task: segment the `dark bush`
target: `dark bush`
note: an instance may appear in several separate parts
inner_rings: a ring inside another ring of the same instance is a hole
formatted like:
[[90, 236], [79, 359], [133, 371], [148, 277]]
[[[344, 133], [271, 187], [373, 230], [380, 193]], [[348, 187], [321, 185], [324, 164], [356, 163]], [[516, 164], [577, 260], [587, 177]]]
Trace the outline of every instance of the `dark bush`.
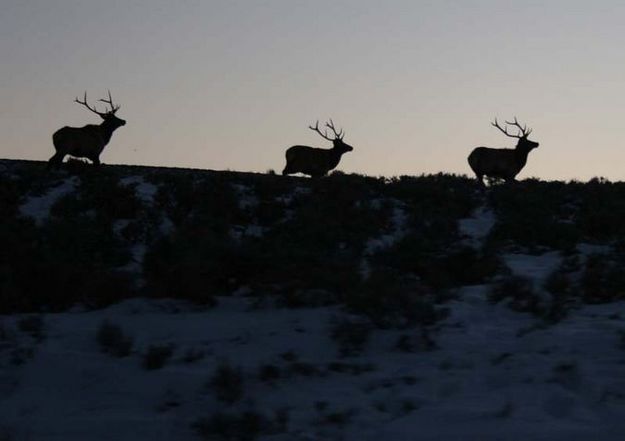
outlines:
[[147, 370], [154, 370], [161, 369], [173, 355], [173, 349], [172, 345], [150, 345], [147, 350], [143, 355], [142, 362], [142, 367]]
[[332, 324], [330, 331], [331, 338], [338, 343], [340, 355], [345, 357], [359, 355], [363, 351], [371, 333], [372, 329], [370, 324], [361, 320], [353, 320], [346, 318], [342, 318]]
[[282, 376], [282, 372], [280, 368], [274, 365], [268, 364], [264, 364], [259, 367], [258, 373], [258, 377], [260, 381], [267, 382], [271, 382], [277, 380]]
[[383, 328], [394, 327], [400, 328], [418, 325], [431, 325], [446, 315], [434, 306], [434, 297], [430, 291], [415, 280], [407, 278], [396, 272], [387, 270], [376, 270], [356, 289], [349, 292], [344, 301], [349, 310], [355, 313], [362, 314], [367, 317], [376, 325]]
[[508, 300], [507, 304], [512, 310], [520, 312], [527, 312], [541, 316], [544, 312], [544, 306], [541, 301], [540, 297], [536, 293], [532, 281], [526, 277], [518, 276], [508, 276], [493, 286], [489, 294], [489, 300], [495, 303], [505, 300]]
[[545, 290], [551, 294], [551, 298], [547, 307], [546, 313], [546, 319], [553, 322], [557, 322], [565, 318], [575, 301], [573, 297], [573, 284], [571, 280], [570, 275], [561, 268], [555, 271], [548, 276], [544, 284]]
[[248, 411], [240, 414], [231, 413], [217, 412], [211, 416], [206, 418], [202, 418], [194, 422], [192, 426], [201, 438], [208, 440], [241, 441], [252, 441], [258, 438], [262, 434], [271, 432], [273, 428], [270, 422], [259, 413], [252, 411]]
[[26, 333], [39, 342], [45, 339], [45, 324], [43, 318], [39, 315], [32, 315], [24, 317], [18, 320], [17, 325], [19, 330]]
[[583, 271], [581, 277], [580, 284], [583, 296], [583, 300], [587, 303], [604, 303], [622, 300], [625, 296], [625, 273], [623, 270], [623, 265], [625, 261], [618, 258], [615, 260], [608, 255], [596, 254], [588, 257]]
[[102, 322], [97, 331], [96, 340], [100, 347], [101, 351], [115, 357], [127, 357], [131, 352], [133, 343], [132, 338], [126, 335], [123, 331], [120, 326], [106, 321]]
[[569, 187], [565, 184], [560, 182], [547, 183], [531, 180], [527, 180], [515, 185], [503, 185], [493, 187], [490, 193], [490, 202], [497, 215], [497, 221], [488, 239], [491, 246], [513, 244], [531, 248], [546, 247], [567, 250], [573, 248], [579, 241], [582, 236], [574, 221], [576, 194], [577, 187]]
[[209, 382], [209, 385], [214, 392], [217, 399], [228, 404], [232, 404], [241, 399], [244, 393], [244, 378], [240, 369], [233, 368], [227, 363], [223, 363], [218, 366]]

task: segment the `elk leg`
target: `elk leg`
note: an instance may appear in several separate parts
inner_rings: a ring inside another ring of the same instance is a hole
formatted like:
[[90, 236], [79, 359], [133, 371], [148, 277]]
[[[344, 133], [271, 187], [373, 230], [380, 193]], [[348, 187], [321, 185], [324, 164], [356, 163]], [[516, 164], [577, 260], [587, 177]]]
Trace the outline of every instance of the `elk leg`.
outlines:
[[64, 155], [59, 152], [57, 152], [49, 159], [48, 164], [48, 169], [53, 168], [58, 168], [62, 162], [65, 155]]

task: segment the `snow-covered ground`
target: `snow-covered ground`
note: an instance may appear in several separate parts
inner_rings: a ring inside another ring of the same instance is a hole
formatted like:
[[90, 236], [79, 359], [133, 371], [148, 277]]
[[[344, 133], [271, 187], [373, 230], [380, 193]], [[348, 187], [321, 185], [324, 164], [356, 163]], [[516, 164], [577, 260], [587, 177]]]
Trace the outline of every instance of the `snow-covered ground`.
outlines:
[[124, 186], [134, 186], [137, 197], [144, 203], [149, 205], [153, 203], [158, 190], [157, 186], [148, 182], [146, 182], [142, 176], [130, 176], [120, 179], [120, 184]]
[[[280, 441], [433, 441], [622, 440], [625, 435], [625, 321], [624, 302], [590, 306], [577, 302], [557, 324], [488, 301], [491, 285], [510, 274], [530, 279], [540, 297], [552, 295], [544, 288], [546, 279], [565, 264], [569, 255], [545, 248], [540, 255], [513, 251], [526, 248], [507, 245], [496, 251], [504, 270], [480, 280], [483, 284], [452, 289], [439, 308], [450, 312], [433, 326], [402, 329], [377, 329], [361, 316], [352, 316], [339, 306], [287, 309], [265, 292], [255, 292], [252, 284], [239, 286], [213, 308], [199, 307], [180, 300], [134, 298], [98, 311], [73, 310], [36, 316], [16, 314], [0, 316], [0, 441], [61, 440], [195, 440], [203, 438], [194, 424], [224, 413], [234, 418], [256, 413], [258, 425], [247, 420], [234, 421], [237, 431], [213, 420], [214, 440], [249, 440]], [[133, 188], [141, 207], [136, 219], [111, 219], [113, 229], [132, 256], [121, 268], [132, 274], [141, 286], [144, 256], [155, 239], [185, 228], [181, 213], [163, 208], [160, 192], [168, 187], [166, 183], [134, 171], [118, 183]], [[295, 218], [297, 209], [315, 189], [304, 186], [285, 186], [268, 198], [249, 180], [231, 184], [248, 224], [229, 226], [230, 236], [240, 244], [272, 236], [268, 233]], [[367, 201], [376, 210], [387, 200], [393, 204], [382, 229], [364, 239], [358, 270], [365, 279], [375, 263], [374, 256], [398, 243], [416, 227], [409, 222], [418, 211], [418, 204], [378, 195]], [[19, 215], [34, 218], [38, 226], [45, 225], [55, 201], [80, 189], [80, 177], [55, 177], [43, 195], [27, 189], [20, 199]], [[485, 198], [468, 218], [457, 220], [461, 241], [450, 245], [470, 246], [480, 252], [498, 218]], [[98, 335], [107, 323], [127, 337], [128, 354], [111, 355], [106, 348], [124, 349], [124, 339], [103, 347]], [[618, 243], [578, 243], [577, 248], [580, 265], [591, 255], [616, 253]], [[273, 199], [276, 223], [264, 224], [257, 211]], [[578, 289], [582, 266], [570, 273], [571, 289]], [[231, 377], [215, 380], [216, 371], [226, 366]], [[328, 296], [328, 291], [310, 289], [309, 296]], [[127, 226], [136, 228], [136, 233], [123, 236]]]
[[464, 238], [466, 243], [470, 246], [477, 248], [481, 245], [484, 239], [488, 236], [496, 221], [495, 213], [488, 206], [481, 206], [473, 212], [471, 217], [459, 220], [459, 229]]
[[369, 277], [371, 270], [368, 259], [373, 255], [395, 244], [405, 236], [407, 229], [407, 221], [408, 217], [401, 201], [392, 200], [392, 211], [390, 231], [378, 237], [372, 238], [367, 241], [361, 265], [360, 271], [363, 278]]
[[[418, 346], [398, 348], [397, 342], [403, 334], [418, 341], [418, 331], [374, 330], [360, 354], [342, 357], [329, 329], [345, 314], [335, 307], [304, 309], [255, 308], [247, 297], [221, 298], [217, 308], [202, 311], [180, 302], [135, 299], [92, 313], [77, 311], [43, 315], [43, 338], [40, 342], [17, 329], [21, 316], [3, 317], [4, 336], [0, 342], [3, 363], [0, 372], [0, 427], [15, 440], [190, 440], [199, 439], [191, 424], [218, 411], [240, 413], [251, 409], [270, 419], [281, 413], [287, 417], [282, 428], [258, 437], [267, 440], [397, 440], [621, 440], [625, 431], [625, 351], [622, 346], [623, 318], [619, 313], [625, 304], [584, 307], [556, 326], [538, 326], [535, 318], [486, 302], [484, 285], [465, 288], [450, 305], [450, 316], [430, 332], [439, 348], [427, 351]], [[242, 372], [242, 397], [233, 404], [218, 401], [209, 383], [217, 366], [226, 363]], [[134, 341], [129, 356], [117, 358], [102, 352], [95, 337], [104, 320], [117, 325]], [[142, 367], [142, 358], [151, 345], [170, 345], [174, 354], [161, 369], [149, 370]], [[262, 366], [272, 366], [275, 376], [259, 376]]]
[[46, 193], [42, 195], [34, 196], [29, 197], [19, 208], [20, 212], [23, 216], [33, 218], [38, 225], [40, 225], [49, 219], [50, 210], [56, 201], [67, 194], [74, 192], [80, 183], [80, 178], [73, 176], [65, 179], [59, 182], [58, 185], [51, 189]]

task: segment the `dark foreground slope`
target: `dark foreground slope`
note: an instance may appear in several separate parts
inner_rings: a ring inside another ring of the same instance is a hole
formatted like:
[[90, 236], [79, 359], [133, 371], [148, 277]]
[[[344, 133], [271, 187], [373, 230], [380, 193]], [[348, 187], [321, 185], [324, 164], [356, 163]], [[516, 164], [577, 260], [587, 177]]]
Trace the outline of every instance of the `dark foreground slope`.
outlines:
[[[288, 306], [343, 303], [385, 322], [405, 306], [426, 299], [442, 303], [457, 287], [496, 281], [509, 284], [496, 296], [505, 297], [515, 290], [530, 290], [502, 262], [502, 255], [512, 251], [539, 254], [554, 250], [562, 253], [564, 263], [549, 278], [547, 287], [561, 303], [608, 301], [625, 296], [625, 278], [621, 271], [625, 230], [625, 184], [597, 180], [586, 183], [541, 182], [530, 180], [512, 186], [500, 185], [483, 192], [465, 177], [444, 174], [386, 179], [336, 173], [328, 178], [316, 180], [263, 174], [126, 166], [91, 167], [73, 161], [60, 171], [46, 172], [44, 162], [0, 161], [0, 312], [60, 311], [78, 303], [90, 308], [101, 307], [131, 296], [182, 298], [209, 305], [216, 296], [240, 293], [271, 298]], [[459, 221], [485, 210], [494, 214], [496, 222], [479, 243], [469, 240]], [[522, 307], [557, 316], [544, 301], [533, 300]], [[587, 244], [599, 245], [600, 254], [584, 253]]]
[[338, 174], [319, 180], [242, 173], [118, 166], [96, 168], [74, 163], [57, 172], [47, 173], [44, 163], [0, 160], [0, 440], [121, 440], [378, 441], [500, 440], [621, 441], [625, 432], [625, 340], [623, 186], [597, 180], [585, 184], [529, 181], [482, 191], [464, 177], [441, 175], [384, 179]]

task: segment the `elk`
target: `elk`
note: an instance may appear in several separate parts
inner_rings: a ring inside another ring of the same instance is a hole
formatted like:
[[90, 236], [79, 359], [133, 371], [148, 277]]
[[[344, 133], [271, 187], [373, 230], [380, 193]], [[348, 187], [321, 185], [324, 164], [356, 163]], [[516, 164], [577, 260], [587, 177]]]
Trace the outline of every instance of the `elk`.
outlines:
[[126, 121], [117, 117], [116, 113], [121, 106], [114, 104], [109, 90], [107, 99], [98, 100], [105, 103], [110, 106], [110, 110], [103, 113], [99, 112], [96, 108], [89, 105], [87, 101], [87, 92], [85, 92], [83, 100], [76, 98], [75, 102], [84, 106], [92, 112], [100, 116], [104, 120], [100, 125], [90, 124], [79, 128], [66, 126], [56, 131], [52, 136], [53, 142], [56, 152], [49, 160], [49, 166], [59, 166], [67, 154], [76, 157], [87, 158], [92, 161], [95, 166], [100, 164], [99, 157], [104, 148], [109, 142], [114, 131], [118, 128], [126, 124]]
[[503, 179], [507, 182], [514, 182], [516, 176], [526, 164], [528, 155], [531, 150], [538, 147], [539, 143], [529, 140], [528, 137], [532, 131], [525, 126], [521, 126], [515, 116], [513, 122], [505, 121], [506, 125], [515, 127], [519, 130], [516, 135], [508, 132], [507, 127], [505, 129], [501, 127], [496, 119], [491, 125], [497, 128], [507, 136], [513, 138], [517, 138], [518, 142], [515, 149], [502, 149], [483, 147], [478, 147], [473, 150], [468, 157], [468, 163], [475, 174], [479, 183], [484, 186], [483, 176], [487, 177]]
[[324, 176], [338, 165], [343, 154], [353, 150], [353, 147], [343, 142], [344, 134], [342, 129], [337, 133], [332, 118], [325, 126], [333, 132], [334, 138], [328, 136], [327, 129], [322, 133], [319, 127], [318, 120], [315, 127], [309, 126], [309, 128], [317, 133], [325, 139], [333, 143], [332, 149], [325, 149], [299, 145], [293, 146], [287, 149], [285, 155], [287, 163], [282, 173], [284, 175], [298, 173], [302, 173], [310, 176], [314, 178]]

